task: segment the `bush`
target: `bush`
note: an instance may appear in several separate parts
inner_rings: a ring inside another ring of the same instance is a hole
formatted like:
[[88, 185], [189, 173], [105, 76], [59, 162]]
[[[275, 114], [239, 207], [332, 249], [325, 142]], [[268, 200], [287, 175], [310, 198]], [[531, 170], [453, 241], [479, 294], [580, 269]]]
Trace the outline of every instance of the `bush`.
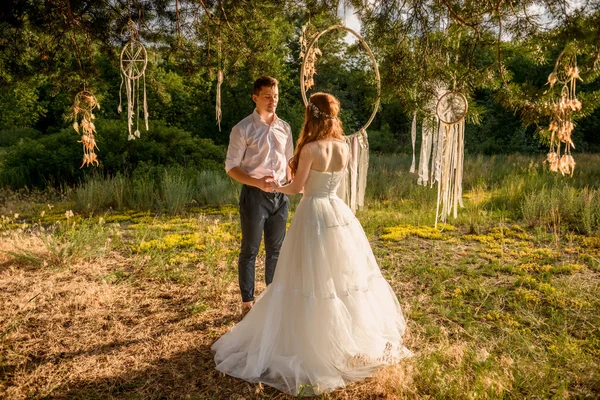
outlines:
[[96, 124], [97, 128], [98, 156], [101, 166], [80, 168], [82, 157], [82, 148], [77, 136], [72, 128], [67, 128], [57, 133], [34, 139], [26, 137], [8, 148], [0, 161], [0, 185], [7, 185], [17, 189], [27, 186], [44, 187], [48, 185], [65, 184], [72, 185], [83, 180], [91, 172], [107, 176], [115, 176], [119, 172], [128, 175], [142, 164], [170, 166], [175, 165], [203, 170], [221, 170], [225, 156], [223, 148], [215, 145], [211, 140], [194, 137], [188, 132], [178, 128], [169, 126], [160, 121], [151, 121], [149, 132], [142, 131], [142, 138], [131, 141], [127, 141], [127, 126], [125, 121], [115, 120], [99, 120]]
[[81, 144], [77, 143], [77, 136], [74, 131], [65, 129], [59, 133], [42, 137], [38, 139], [25, 138], [14, 145], [7, 148], [1, 164], [0, 179], [0, 185], [8, 185], [15, 189], [26, 187], [40, 187], [53, 186], [64, 183], [71, 184], [84, 178], [84, 170], [79, 168], [82, 157]]
[[[368, 136], [369, 146], [370, 150], [374, 152], [385, 153], [397, 153], [400, 147], [398, 140], [392, 132], [386, 123], [379, 131], [368, 131]], [[419, 150], [416, 147], [415, 151]]]
[[17, 144], [21, 140], [26, 138], [35, 139], [40, 138], [42, 134], [38, 130], [31, 128], [21, 128], [17, 127], [10, 129], [4, 129], [0, 130], [0, 147], [6, 147], [11, 146]]

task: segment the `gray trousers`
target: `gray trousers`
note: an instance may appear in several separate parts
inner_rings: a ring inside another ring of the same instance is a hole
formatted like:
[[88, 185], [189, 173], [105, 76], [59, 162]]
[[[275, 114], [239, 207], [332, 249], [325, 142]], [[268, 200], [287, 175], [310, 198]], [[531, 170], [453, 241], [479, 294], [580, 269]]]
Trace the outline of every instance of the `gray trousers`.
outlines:
[[272, 282], [279, 254], [285, 235], [289, 204], [289, 196], [281, 193], [267, 193], [255, 187], [243, 185], [240, 196], [240, 213], [242, 237], [241, 251], [238, 262], [238, 268], [239, 284], [243, 302], [254, 301], [255, 263], [263, 233], [266, 253], [265, 272], [265, 281], [268, 286]]

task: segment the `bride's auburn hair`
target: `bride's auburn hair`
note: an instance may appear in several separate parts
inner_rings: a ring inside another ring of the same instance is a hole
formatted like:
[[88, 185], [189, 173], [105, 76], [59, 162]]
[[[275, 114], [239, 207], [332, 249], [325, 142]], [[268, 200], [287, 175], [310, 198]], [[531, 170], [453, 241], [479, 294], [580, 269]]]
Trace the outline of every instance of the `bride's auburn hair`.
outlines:
[[338, 99], [332, 95], [322, 92], [318, 92], [311, 95], [305, 111], [305, 121], [293, 156], [289, 163], [290, 169], [294, 177], [298, 168], [300, 155], [302, 150], [305, 145], [312, 142], [329, 138], [343, 139], [343, 127], [338, 115], [340, 111], [340, 103]]

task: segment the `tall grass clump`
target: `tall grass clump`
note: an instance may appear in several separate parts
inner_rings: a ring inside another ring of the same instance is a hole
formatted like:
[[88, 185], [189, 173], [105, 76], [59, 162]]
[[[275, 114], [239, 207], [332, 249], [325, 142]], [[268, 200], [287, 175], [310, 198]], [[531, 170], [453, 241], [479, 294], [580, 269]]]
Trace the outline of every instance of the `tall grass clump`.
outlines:
[[113, 187], [110, 178], [107, 179], [98, 174], [93, 174], [88, 179], [88, 180], [76, 187], [73, 193], [76, 209], [81, 212], [88, 212], [92, 214], [101, 210], [109, 208], [113, 202]]
[[370, 157], [366, 191], [366, 198], [369, 200], [382, 201], [395, 201], [408, 198], [414, 184], [413, 179], [416, 175], [408, 173], [410, 163], [407, 155], [403, 154], [397, 155], [374, 155]]
[[67, 266], [74, 262], [90, 260], [104, 257], [112, 248], [114, 242], [119, 239], [115, 227], [106, 225], [102, 218], [88, 218], [72, 222], [68, 220], [63, 222], [58, 222], [48, 228], [41, 230], [37, 233], [43, 244], [43, 252], [34, 252], [26, 248], [15, 246], [15, 250], [7, 252], [22, 262], [26, 262], [38, 266], [57, 266], [62, 267]]
[[115, 209], [121, 210], [125, 208], [127, 195], [129, 195], [128, 190], [130, 186], [130, 180], [126, 179], [121, 173], [117, 173], [117, 175], [110, 179], [111, 191], [113, 197], [114, 205]]
[[190, 204], [192, 200], [192, 189], [189, 178], [185, 175], [183, 170], [179, 169], [166, 169], [163, 175], [160, 183], [162, 208], [170, 214], [176, 214], [181, 212], [185, 209], [186, 205]]
[[192, 185], [192, 198], [200, 205], [217, 205], [232, 204], [236, 202], [239, 194], [239, 185], [235, 184], [234, 181], [221, 172], [213, 171], [202, 171], [194, 177]]
[[582, 192], [582, 199], [583, 203], [582, 214], [582, 221], [584, 233], [589, 235], [593, 234], [598, 230], [600, 230], [600, 191], [593, 191], [586, 187]]
[[549, 225], [555, 218], [560, 218], [562, 224], [569, 229], [588, 234], [593, 234], [600, 229], [600, 191], [586, 187], [580, 190], [565, 184], [560, 187], [555, 187], [551, 189], [545, 188], [527, 193], [521, 204], [522, 219], [531, 227]]
[[126, 198], [125, 202], [128, 208], [146, 211], [151, 210], [156, 207], [158, 196], [158, 192], [155, 187], [155, 183], [153, 179], [146, 176], [139, 175], [139, 176], [134, 175], [134, 176], [130, 181], [130, 189]]

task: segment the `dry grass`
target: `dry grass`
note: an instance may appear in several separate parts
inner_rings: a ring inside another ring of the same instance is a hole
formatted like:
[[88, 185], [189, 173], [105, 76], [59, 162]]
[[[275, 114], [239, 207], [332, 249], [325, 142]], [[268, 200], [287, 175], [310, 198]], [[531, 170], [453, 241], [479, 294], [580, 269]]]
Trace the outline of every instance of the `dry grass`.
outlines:
[[[155, 278], [142, 270], [149, 268], [147, 254], [135, 254], [126, 258], [122, 251], [114, 251], [99, 259], [77, 262], [65, 267], [41, 266], [14, 255], [24, 251], [43, 259], [51, 256], [40, 237], [28, 231], [8, 231], [3, 234], [0, 250], [0, 290], [2, 346], [0, 353], [0, 396], [11, 399], [54, 398], [210, 398], [220, 399], [241, 398], [287, 398], [274, 389], [250, 384], [225, 376], [215, 370], [210, 347], [215, 340], [230, 329], [239, 319], [239, 297], [236, 283], [230, 281], [225, 292], [217, 294], [206, 287], [211, 285], [205, 266], [197, 263], [189, 280], [182, 284], [163, 278]], [[389, 373], [381, 378], [355, 384], [330, 398], [379, 398], [387, 392], [386, 386], [402, 389]], [[218, 274], [229, 268], [224, 262], [211, 269]], [[262, 257], [259, 261], [259, 270], [264, 264]], [[258, 290], [263, 290], [264, 284], [258, 283]]]
[[[11, 399], [55, 398], [232, 399], [291, 399], [276, 390], [225, 376], [215, 370], [210, 345], [239, 320], [239, 299], [235, 271], [239, 234], [238, 218], [228, 211], [223, 215], [196, 215], [180, 218], [152, 217], [147, 214], [105, 217], [114, 233], [113, 240], [93, 244], [100, 250], [73, 255], [71, 264], [43, 263], [54, 256], [40, 236], [39, 224], [22, 221], [0, 233], [0, 397]], [[564, 236], [558, 250], [552, 233], [524, 231], [517, 226], [488, 227], [470, 236], [468, 222], [434, 240], [423, 236], [416, 227], [405, 235], [379, 240], [388, 228], [406, 229], [403, 216], [391, 210], [360, 213], [384, 273], [398, 295], [408, 320], [407, 345], [417, 356], [377, 373], [374, 377], [321, 397], [328, 399], [513, 398], [591, 398], [600, 391], [597, 359], [600, 354], [599, 271], [600, 247], [593, 238], [573, 234]], [[257, 270], [262, 271], [264, 259], [260, 255]], [[72, 229], [83, 229], [84, 224], [77, 224]]]

